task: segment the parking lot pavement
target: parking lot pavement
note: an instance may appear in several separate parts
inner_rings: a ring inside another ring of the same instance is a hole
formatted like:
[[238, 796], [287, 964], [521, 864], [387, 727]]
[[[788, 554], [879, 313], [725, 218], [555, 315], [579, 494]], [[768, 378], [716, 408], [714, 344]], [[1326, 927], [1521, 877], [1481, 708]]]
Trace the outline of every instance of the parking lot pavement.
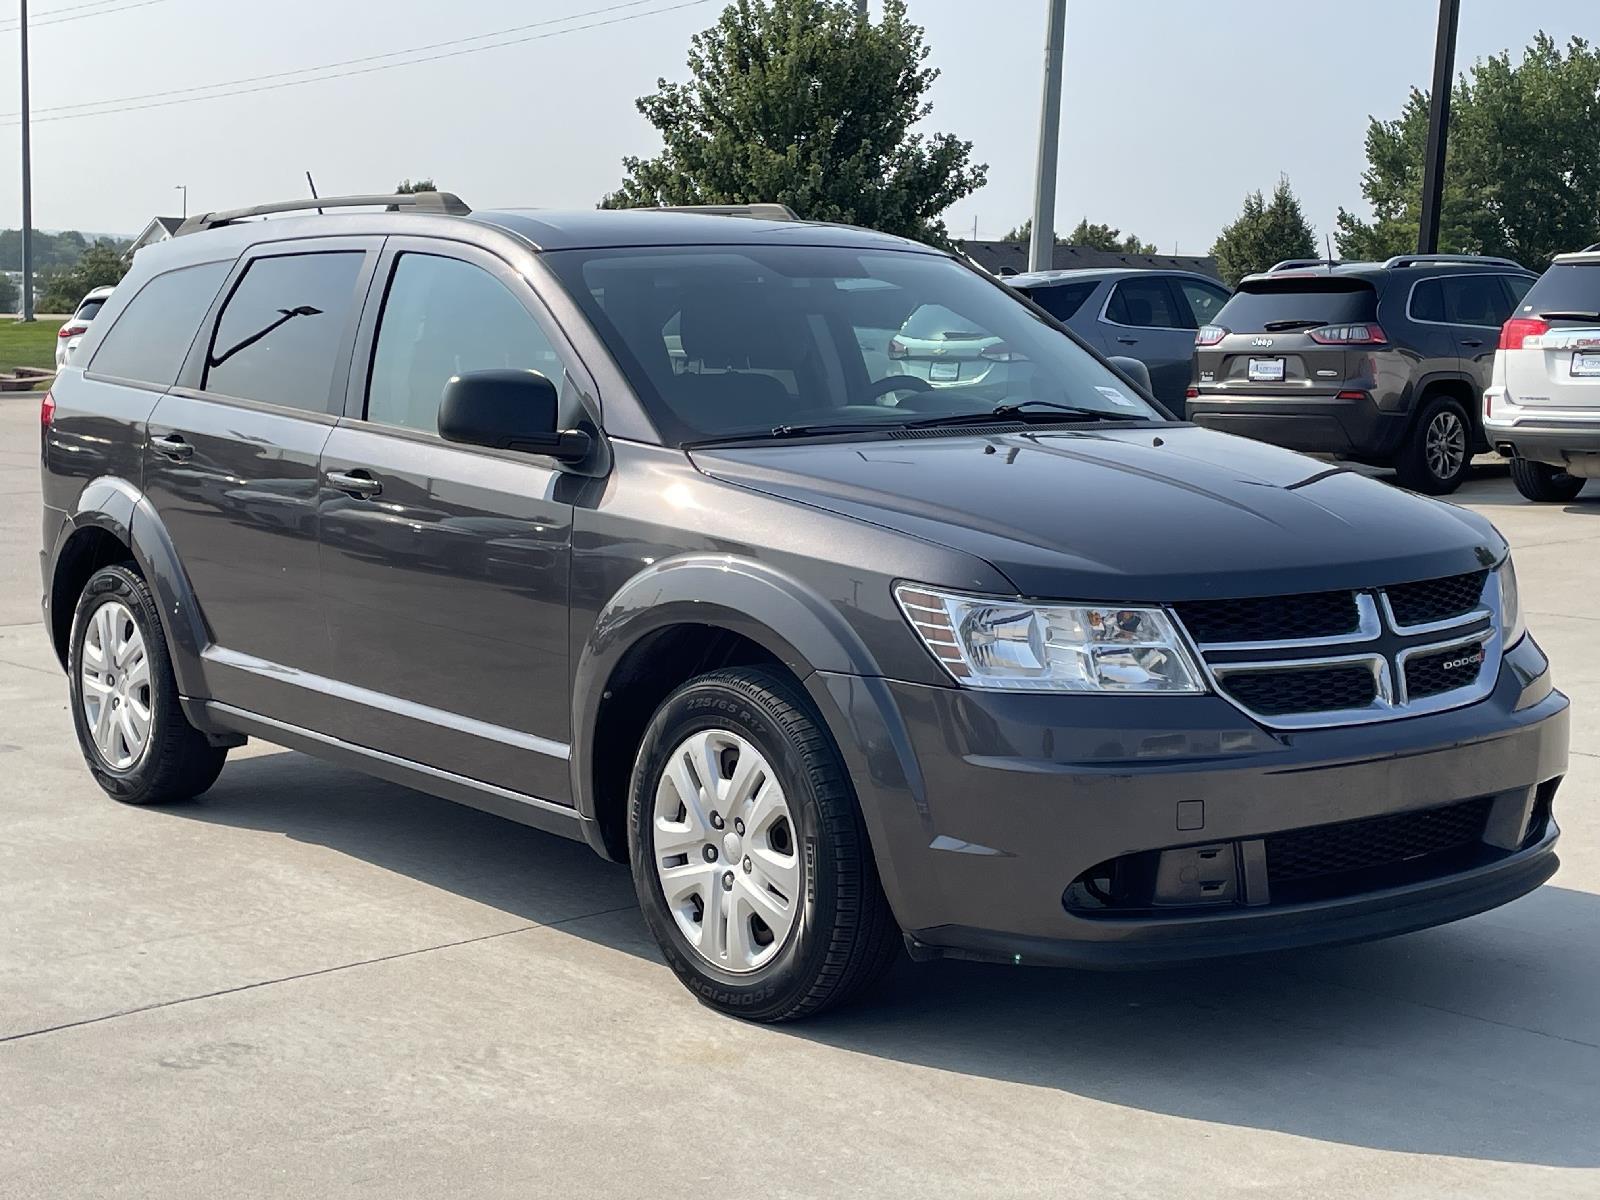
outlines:
[[655, 958], [623, 871], [583, 847], [272, 747], [251, 744], [200, 802], [153, 811], [116, 806], [91, 783], [73, 742], [64, 681], [37, 621], [36, 402], [0, 399], [0, 957], [0, 1196], [695, 1196], [753, 1189], [764, 1196], [1274, 1196], [1443, 1197], [1600, 1195], [1600, 643], [1600, 494], [1561, 508], [1524, 505], [1501, 473], [1485, 472], [1457, 498], [1496, 520], [1515, 544], [1529, 620], [1574, 702], [1572, 769], [1558, 803], [1564, 866], [1549, 886], [1495, 913], [1383, 943], [1150, 973], [1098, 975], [943, 964], [901, 968], [872, 1002], [796, 1028], [746, 1027], [699, 1008]]

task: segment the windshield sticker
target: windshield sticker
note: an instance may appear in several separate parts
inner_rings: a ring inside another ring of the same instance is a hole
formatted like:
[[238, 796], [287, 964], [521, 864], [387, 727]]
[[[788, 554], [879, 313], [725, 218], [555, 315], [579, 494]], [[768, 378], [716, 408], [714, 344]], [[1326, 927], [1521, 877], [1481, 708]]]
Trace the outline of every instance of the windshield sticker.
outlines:
[[1097, 386], [1096, 391], [1113, 403], [1123, 407], [1134, 408], [1138, 405], [1118, 389], [1107, 386]]

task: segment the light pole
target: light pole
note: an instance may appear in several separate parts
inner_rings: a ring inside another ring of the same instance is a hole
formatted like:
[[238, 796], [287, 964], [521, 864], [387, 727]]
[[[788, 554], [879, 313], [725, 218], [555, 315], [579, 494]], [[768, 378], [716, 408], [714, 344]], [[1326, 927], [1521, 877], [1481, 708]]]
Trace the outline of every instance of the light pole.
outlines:
[[1066, 15], [1066, 0], [1049, 0], [1050, 7], [1044, 70], [1043, 98], [1029, 261], [1029, 270], [1049, 270], [1053, 265], [1054, 230], [1053, 226], [1059, 141], [1061, 90], [1064, 58], [1064, 38]]
[[187, 214], [187, 185], [175, 185], [175, 190], [179, 190], [182, 194], [182, 215], [186, 220]]
[[21, 153], [22, 213], [21, 245], [22, 289], [21, 321], [30, 322], [35, 319], [33, 287], [32, 246], [31, 160], [29, 98], [29, 56], [27, 0], [20, 0]]
[[1440, 0], [1429, 123], [1426, 145], [1418, 245], [1418, 252], [1425, 255], [1437, 252], [1448, 135], [1448, 126], [1460, 6], [1460, 0]]

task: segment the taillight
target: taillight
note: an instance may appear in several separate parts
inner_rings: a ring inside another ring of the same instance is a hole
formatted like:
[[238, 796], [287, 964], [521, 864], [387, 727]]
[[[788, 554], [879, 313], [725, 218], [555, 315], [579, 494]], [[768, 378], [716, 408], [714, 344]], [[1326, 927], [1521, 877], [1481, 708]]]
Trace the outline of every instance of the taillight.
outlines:
[[1009, 363], [1015, 361], [1025, 361], [1025, 355], [1012, 350], [1008, 345], [1002, 342], [986, 346], [979, 351], [980, 358], [995, 362]]
[[1541, 337], [1550, 331], [1549, 322], [1536, 318], [1514, 317], [1504, 323], [1501, 330], [1498, 346], [1499, 350], [1515, 350], [1523, 348], [1525, 340], [1530, 337]]
[[1329, 325], [1307, 330], [1307, 334], [1314, 343], [1325, 345], [1366, 345], [1387, 343], [1388, 339], [1381, 327], [1374, 323], [1361, 323], [1359, 324]]
[[1195, 337], [1195, 346], [1212, 346], [1217, 344], [1226, 336], [1228, 331], [1219, 326], [1209, 324], [1198, 328]]
[[1185, 398], [1191, 400], [1199, 398], [1200, 394], [1198, 387], [1191, 385], [1186, 388]]
[[897, 338], [891, 338], [888, 344], [887, 351], [888, 358], [892, 360], [901, 360], [907, 358], [909, 354], [907, 346]]
[[55, 409], [55, 403], [51, 392], [47, 391], [41, 400], [40, 413], [41, 428], [48, 430], [52, 426]]
[[77, 324], [67, 324], [60, 328], [57, 335], [61, 339], [67, 339], [72, 337], [79, 336], [87, 332], [87, 325]]

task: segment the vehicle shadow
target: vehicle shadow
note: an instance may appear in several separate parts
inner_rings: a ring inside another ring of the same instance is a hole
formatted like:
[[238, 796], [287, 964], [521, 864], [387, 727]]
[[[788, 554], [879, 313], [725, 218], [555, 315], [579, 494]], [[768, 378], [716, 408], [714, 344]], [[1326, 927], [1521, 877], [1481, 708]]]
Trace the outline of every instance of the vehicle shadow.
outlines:
[[[862, 1004], [770, 1032], [901, 1063], [997, 1080], [1142, 1111], [1384, 1150], [1561, 1167], [1600, 1167], [1600, 896], [1548, 886], [1495, 914], [1386, 942], [1144, 972], [1098, 973], [951, 963], [901, 964]], [[206, 798], [166, 811], [186, 819], [261, 830], [321, 846], [629, 954], [656, 958], [636, 909], [626, 868], [602, 861], [584, 846], [287, 751], [235, 760]], [[678, 987], [663, 970], [663, 988]]]

